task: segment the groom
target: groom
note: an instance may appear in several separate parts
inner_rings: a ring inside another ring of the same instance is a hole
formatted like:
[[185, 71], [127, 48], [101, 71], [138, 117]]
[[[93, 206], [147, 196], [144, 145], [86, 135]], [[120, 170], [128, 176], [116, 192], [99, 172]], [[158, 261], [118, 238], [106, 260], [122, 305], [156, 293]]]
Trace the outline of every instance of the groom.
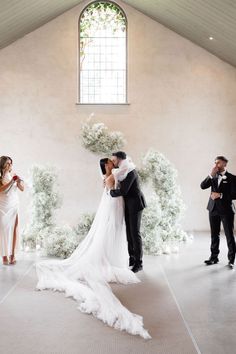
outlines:
[[232, 200], [236, 198], [236, 177], [228, 172], [226, 168], [228, 161], [224, 156], [217, 156], [215, 160], [215, 165], [208, 176], [201, 184], [201, 188], [204, 189], [211, 188], [211, 193], [207, 208], [209, 211], [209, 218], [211, 230], [211, 254], [209, 259], [204, 261], [206, 265], [211, 265], [219, 262], [218, 256], [219, 252], [220, 236], [220, 226], [222, 221], [227, 241], [228, 249], [228, 258], [229, 262], [228, 265], [231, 270], [234, 266], [236, 247], [234, 235], [234, 220], [235, 208]]
[[[142, 270], [142, 240], [140, 230], [142, 211], [146, 206], [146, 204], [143, 193], [141, 191], [139, 184], [138, 172], [134, 169], [129, 172], [124, 180], [120, 182], [120, 189], [111, 190], [110, 193], [112, 197], [118, 197], [123, 196], [125, 204], [125, 216], [127, 239], [128, 243], [129, 261], [129, 265], [132, 266], [132, 271], [135, 273]], [[119, 151], [112, 154], [112, 159], [113, 163], [116, 168], [122, 168], [122, 164], [126, 158], [126, 152]]]

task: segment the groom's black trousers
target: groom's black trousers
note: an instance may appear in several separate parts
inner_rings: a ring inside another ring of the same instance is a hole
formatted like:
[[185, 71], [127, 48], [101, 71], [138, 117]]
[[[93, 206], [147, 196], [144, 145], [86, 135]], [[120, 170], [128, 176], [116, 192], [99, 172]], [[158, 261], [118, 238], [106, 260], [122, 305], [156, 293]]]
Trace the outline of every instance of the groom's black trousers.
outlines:
[[209, 216], [211, 231], [211, 257], [213, 258], [217, 258], [220, 251], [219, 252], [220, 236], [220, 228], [221, 222], [222, 222], [227, 241], [228, 249], [228, 258], [231, 263], [234, 263], [235, 257], [236, 247], [234, 235], [234, 214], [233, 212], [226, 213], [228, 214], [222, 215], [221, 215], [217, 213], [211, 212], [210, 211]]
[[125, 215], [126, 229], [128, 245], [128, 250], [130, 258], [134, 259], [136, 264], [142, 264], [142, 258], [143, 254], [142, 249], [142, 240], [140, 232], [141, 221], [142, 213], [142, 209], [141, 211], [129, 210], [129, 208], [125, 207]]

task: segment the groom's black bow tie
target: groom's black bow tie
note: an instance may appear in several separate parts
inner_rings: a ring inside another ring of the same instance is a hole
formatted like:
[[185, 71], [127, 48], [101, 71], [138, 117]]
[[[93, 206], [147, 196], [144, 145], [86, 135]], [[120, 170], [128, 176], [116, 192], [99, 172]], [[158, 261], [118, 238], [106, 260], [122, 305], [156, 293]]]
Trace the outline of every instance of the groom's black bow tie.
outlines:
[[223, 175], [220, 173], [218, 173], [218, 177], [221, 176]]

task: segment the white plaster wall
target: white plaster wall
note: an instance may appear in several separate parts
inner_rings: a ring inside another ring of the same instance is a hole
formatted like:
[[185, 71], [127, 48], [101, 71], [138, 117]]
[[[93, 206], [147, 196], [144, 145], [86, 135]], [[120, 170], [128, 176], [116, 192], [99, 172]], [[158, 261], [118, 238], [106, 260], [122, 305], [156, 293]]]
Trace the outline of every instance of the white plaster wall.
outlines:
[[[236, 127], [235, 113], [236, 103], [236, 72], [234, 68], [137, 11], [119, 1], [128, 16], [129, 98], [130, 106], [86, 106], [76, 105], [77, 97], [77, 24], [80, 11], [88, 2], [83, 3], [4, 49], [0, 50], [0, 120], [1, 126], [0, 153], [12, 156], [15, 161], [15, 171], [23, 176], [27, 175], [27, 169], [34, 163], [52, 163], [60, 172], [60, 186], [64, 199], [64, 204], [58, 215], [58, 220], [75, 224], [82, 212], [95, 210], [101, 194], [101, 182], [97, 164], [98, 158], [82, 148], [79, 136], [81, 123], [94, 111], [96, 121], [103, 121], [110, 129], [124, 131], [128, 142], [126, 149], [138, 164], [141, 156], [150, 146], [164, 153], [176, 166], [179, 171], [179, 180], [188, 209], [184, 223], [186, 230], [203, 230], [208, 229], [207, 213], [205, 208], [209, 192], [200, 191], [199, 184], [209, 171], [215, 155], [224, 154], [230, 159], [229, 170], [236, 173], [235, 131]], [[29, 200], [26, 195], [21, 195], [21, 210], [23, 225], [27, 219], [27, 207]]]

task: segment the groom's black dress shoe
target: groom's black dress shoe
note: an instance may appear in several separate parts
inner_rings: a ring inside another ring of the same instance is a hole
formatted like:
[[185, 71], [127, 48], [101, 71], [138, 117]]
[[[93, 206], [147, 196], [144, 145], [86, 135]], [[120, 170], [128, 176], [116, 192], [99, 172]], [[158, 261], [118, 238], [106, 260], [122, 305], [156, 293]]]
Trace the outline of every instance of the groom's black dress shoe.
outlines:
[[228, 266], [231, 270], [232, 269], [234, 268], [234, 263], [233, 263], [229, 261]]
[[132, 269], [133, 272], [136, 273], [142, 270], [143, 268], [141, 264], [135, 264]]
[[211, 265], [216, 264], [220, 261], [219, 260], [218, 258], [209, 258], [209, 259], [204, 261], [204, 263], [207, 265]]

